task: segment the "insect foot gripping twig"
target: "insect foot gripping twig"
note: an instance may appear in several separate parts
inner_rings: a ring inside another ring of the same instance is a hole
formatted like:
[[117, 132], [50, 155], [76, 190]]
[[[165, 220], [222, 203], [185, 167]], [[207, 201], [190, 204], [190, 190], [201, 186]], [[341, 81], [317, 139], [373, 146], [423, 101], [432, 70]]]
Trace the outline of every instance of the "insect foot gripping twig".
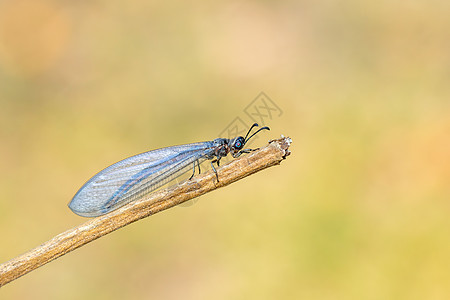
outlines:
[[92, 219], [76, 227], [66, 231], [37, 247], [0, 265], [0, 287], [69, 252], [122, 227], [139, 220], [202, 195], [216, 189], [230, 184], [236, 181], [272, 166], [278, 165], [290, 154], [289, 147], [292, 142], [291, 138], [283, 136], [279, 139], [271, 140], [268, 145], [254, 152], [244, 155], [217, 169], [220, 177], [220, 182], [216, 183], [214, 172], [206, 172], [183, 182], [178, 185], [147, 195], [136, 201], [127, 204], [118, 209], [101, 216]]

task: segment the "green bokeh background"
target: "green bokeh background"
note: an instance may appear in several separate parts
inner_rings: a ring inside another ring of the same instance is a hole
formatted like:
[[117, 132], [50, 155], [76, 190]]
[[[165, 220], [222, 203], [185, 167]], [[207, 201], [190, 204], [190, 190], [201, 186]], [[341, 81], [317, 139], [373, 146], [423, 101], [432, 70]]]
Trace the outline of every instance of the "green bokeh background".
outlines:
[[272, 131], [262, 134], [255, 144], [285, 134], [293, 138], [292, 155], [278, 167], [271, 168], [218, 191], [207, 194], [194, 203], [169, 210], [119, 230], [30, 273], [0, 289], [0, 299], [450, 299], [450, 33], [450, 1], [227, 1], [223, 2], [181, 1], [97, 1], [3, 0], [0, 5], [0, 259], [6, 261], [34, 247], [61, 232], [86, 221], [72, 213], [66, 205], [83, 182], [105, 166], [130, 155], [160, 147], [213, 139], [237, 116], [251, 124], [243, 109], [263, 90], [284, 112], [266, 120]]

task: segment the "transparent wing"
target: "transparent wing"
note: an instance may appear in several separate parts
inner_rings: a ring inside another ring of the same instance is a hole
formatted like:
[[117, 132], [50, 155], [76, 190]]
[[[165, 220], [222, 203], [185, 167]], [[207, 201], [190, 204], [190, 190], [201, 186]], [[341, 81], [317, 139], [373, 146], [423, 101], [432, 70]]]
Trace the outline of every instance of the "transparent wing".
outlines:
[[81, 216], [92, 217], [102, 215], [136, 199], [160, 187], [166, 183], [178, 177], [190, 169], [195, 161], [202, 162], [210, 154], [212, 146], [212, 142], [202, 142], [164, 148], [143, 153], [127, 158], [112, 165], [101, 171], [83, 185], [73, 198], [69, 205], [70, 209], [75, 213]]

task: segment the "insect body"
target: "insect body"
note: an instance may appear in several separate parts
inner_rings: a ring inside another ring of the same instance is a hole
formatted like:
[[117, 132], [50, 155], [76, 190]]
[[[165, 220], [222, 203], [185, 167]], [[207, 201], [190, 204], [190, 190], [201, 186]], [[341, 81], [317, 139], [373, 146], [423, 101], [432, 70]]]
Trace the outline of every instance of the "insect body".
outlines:
[[213, 163], [219, 165], [221, 158], [227, 156], [229, 152], [235, 159], [243, 153], [248, 153], [254, 149], [242, 149], [250, 138], [262, 130], [271, 130], [264, 126], [249, 136], [252, 129], [259, 125], [255, 123], [251, 127], [245, 137], [239, 136], [232, 139], [218, 138], [212, 141], [201, 142], [158, 149], [143, 153], [127, 158], [108, 167], [96, 174], [81, 187], [69, 204], [69, 208], [78, 215], [86, 217], [93, 217], [105, 214], [141, 197], [146, 194], [157, 189], [166, 183], [180, 176], [192, 167], [193, 171], [190, 179], [194, 176], [196, 163], [200, 174], [200, 163], [205, 160], [211, 160], [211, 166], [219, 182], [219, 177]]

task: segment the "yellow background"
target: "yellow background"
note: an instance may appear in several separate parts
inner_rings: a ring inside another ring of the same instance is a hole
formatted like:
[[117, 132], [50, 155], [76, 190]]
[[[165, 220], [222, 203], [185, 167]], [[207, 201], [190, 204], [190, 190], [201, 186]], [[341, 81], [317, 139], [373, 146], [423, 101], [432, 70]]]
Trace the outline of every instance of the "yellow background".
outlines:
[[36, 246], [59, 233], [86, 220], [73, 214], [66, 206], [79, 187], [96, 172], [121, 158], [160, 147], [213, 139], [237, 116], [250, 123], [243, 109], [263, 90], [284, 112], [266, 121], [272, 130], [261, 134], [254, 144], [263, 145], [267, 139], [288, 135], [293, 138], [292, 155], [281, 165], [204, 196], [191, 205], [174, 208], [127, 227], [79, 249], [1, 288], [0, 299], [450, 299], [450, 36], [449, 1], [223, 1], [92, 1], [6, 0], [0, 2], [0, 262], [4, 262]]

